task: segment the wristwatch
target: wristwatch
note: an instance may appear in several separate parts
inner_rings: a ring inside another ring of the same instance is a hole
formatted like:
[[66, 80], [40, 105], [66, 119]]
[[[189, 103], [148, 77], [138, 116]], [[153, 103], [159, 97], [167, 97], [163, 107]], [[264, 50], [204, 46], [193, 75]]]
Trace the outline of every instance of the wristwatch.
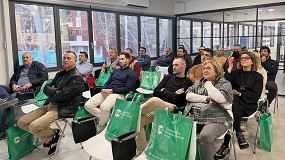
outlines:
[[113, 90], [111, 88], [110, 94], [113, 94]]
[[241, 96], [241, 93], [239, 92], [238, 96]]

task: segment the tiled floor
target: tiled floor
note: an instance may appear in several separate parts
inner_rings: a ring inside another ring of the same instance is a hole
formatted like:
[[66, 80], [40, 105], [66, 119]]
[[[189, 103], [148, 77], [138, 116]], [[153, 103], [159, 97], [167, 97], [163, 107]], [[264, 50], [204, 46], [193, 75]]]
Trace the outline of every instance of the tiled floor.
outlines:
[[[285, 97], [283, 96], [279, 96], [279, 107], [275, 115], [273, 112], [274, 107], [272, 103], [270, 110], [272, 114], [273, 120], [273, 137], [272, 152], [263, 151], [259, 149], [259, 142], [257, 148], [257, 152], [255, 155], [252, 153], [252, 149], [253, 145], [251, 145], [248, 149], [244, 150], [240, 150], [236, 142], [235, 144], [237, 159], [242, 160], [280, 160], [284, 159], [285, 147], [285, 110], [283, 107], [285, 104]], [[85, 160], [89, 159], [89, 155], [85, 151], [85, 150], [81, 148], [80, 144], [75, 144], [72, 137], [71, 128], [67, 126], [66, 132], [66, 136], [63, 138], [59, 148], [59, 152], [54, 159], [61, 160], [81, 160], [85, 159]], [[48, 150], [44, 148], [40, 148], [35, 150], [34, 152], [21, 159], [24, 160], [44, 160], [53, 159], [47, 155]], [[244, 134], [246, 138], [250, 144], [254, 144], [254, 138], [256, 130], [256, 121], [253, 119], [248, 121], [248, 130]], [[7, 143], [5, 139], [0, 142], [0, 160], [7, 160], [8, 158]], [[283, 75], [285, 79], [285, 74], [278, 73], [277, 81], [279, 89], [279, 93], [281, 92], [285, 95], [285, 82], [283, 79]], [[233, 156], [233, 152], [231, 149], [231, 154], [230, 159], [234, 159]], [[219, 144], [217, 142], [217, 147]]]

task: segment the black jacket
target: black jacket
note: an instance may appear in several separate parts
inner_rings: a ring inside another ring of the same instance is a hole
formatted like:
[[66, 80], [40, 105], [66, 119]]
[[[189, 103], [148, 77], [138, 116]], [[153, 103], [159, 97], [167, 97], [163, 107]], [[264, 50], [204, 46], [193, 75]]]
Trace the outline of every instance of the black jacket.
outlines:
[[[182, 58], [186, 61], [186, 65], [185, 74], [186, 76], [188, 71], [191, 67], [192, 65], [192, 59], [190, 55], [189, 54], [185, 54]], [[168, 68], [168, 72], [169, 74], [173, 74], [173, 65], [171, 62], [171, 64]], [[178, 58], [178, 56], [177, 56], [174, 58]]]
[[[33, 61], [31, 65], [29, 70], [28, 71], [28, 76], [32, 85], [30, 88], [35, 90], [40, 88], [40, 87], [44, 82], [44, 81], [48, 80], [48, 71], [47, 73], [46, 68], [42, 63], [35, 61]], [[25, 67], [26, 66], [22, 65], [15, 69], [15, 70], [13, 75], [10, 80], [10, 84], [8, 84], [12, 87], [13, 84], [17, 84], [18, 81], [20, 77], [21, 72]]]
[[192, 67], [198, 64], [201, 64], [201, 54], [200, 54], [194, 58], [192, 65]]
[[269, 59], [268, 59], [264, 62], [261, 63], [263, 68], [267, 71], [267, 80], [275, 81], [276, 75], [278, 71], [279, 62], [275, 60], [272, 60], [270, 56]]
[[47, 102], [57, 103], [58, 105], [58, 113], [60, 118], [65, 118], [74, 116], [77, 110], [80, 100], [79, 100], [82, 94], [84, 81], [81, 75], [75, 66], [72, 70], [67, 71], [65, 70], [58, 72], [52, 82], [44, 88], [44, 92], [48, 97]]

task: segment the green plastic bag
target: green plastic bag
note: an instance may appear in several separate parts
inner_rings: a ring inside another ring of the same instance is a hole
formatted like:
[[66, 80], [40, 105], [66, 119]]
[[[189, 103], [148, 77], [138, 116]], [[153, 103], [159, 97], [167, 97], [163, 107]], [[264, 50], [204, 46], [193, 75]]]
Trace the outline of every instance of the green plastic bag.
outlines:
[[34, 99], [38, 101], [37, 103], [36, 101], [36, 105], [40, 107], [41, 107], [45, 104], [46, 100], [46, 99], [49, 97], [45, 95], [43, 91], [45, 86], [51, 83], [52, 81], [53, 80], [49, 79], [45, 81], [42, 86], [39, 92]]
[[35, 148], [36, 147], [34, 143], [33, 142], [33, 135], [30, 133], [21, 129], [16, 125], [13, 126], [6, 131], [8, 148], [9, 158], [11, 160], [17, 160], [33, 151]]
[[100, 72], [98, 79], [96, 81], [96, 86], [100, 86], [100, 87], [104, 85], [108, 80], [109, 79], [112, 72], [113, 71], [111, 65], [106, 69], [106, 72]]
[[[128, 96], [123, 100], [119, 99], [116, 100], [114, 109], [113, 110], [110, 121], [107, 127], [107, 132], [106, 130], [105, 138], [108, 140], [112, 140], [120, 136], [130, 132], [134, 132], [138, 130], [138, 125], [141, 113], [140, 102], [138, 101], [128, 101], [126, 100]], [[133, 98], [137, 98], [136, 100], [140, 100], [136, 97], [140, 95], [138, 94]]]
[[154, 90], [156, 87], [160, 82], [161, 76], [161, 72], [156, 69], [153, 71], [143, 71], [141, 84], [140, 87], [141, 88], [148, 90]]
[[260, 145], [261, 149], [266, 151], [271, 152], [272, 140], [273, 139], [272, 136], [273, 136], [272, 129], [272, 115], [268, 112], [269, 113], [264, 113], [261, 118], [260, 123]]
[[73, 119], [73, 120], [77, 120], [90, 117], [93, 117], [93, 115], [87, 111], [84, 107], [78, 107], [77, 113], [76, 114]]
[[[163, 159], [168, 160], [187, 160], [189, 155], [191, 137], [193, 126], [193, 120], [184, 117], [180, 111], [178, 114], [173, 114], [165, 110], [157, 109], [154, 120], [152, 128], [151, 136], [147, 147], [145, 153], [150, 160], [159, 160]], [[195, 134], [197, 133], [192, 133]], [[195, 142], [196, 144], [196, 139]]]

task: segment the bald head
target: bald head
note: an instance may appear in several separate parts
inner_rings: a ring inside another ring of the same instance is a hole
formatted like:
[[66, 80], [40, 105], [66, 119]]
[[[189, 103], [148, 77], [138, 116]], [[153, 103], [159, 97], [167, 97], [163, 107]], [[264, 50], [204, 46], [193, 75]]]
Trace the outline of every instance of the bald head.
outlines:
[[185, 76], [186, 62], [183, 58], [176, 58], [175, 60], [174, 58], [173, 65], [173, 74], [179, 77], [183, 77]]
[[29, 52], [25, 52], [22, 56], [22, 61], [24, 66], [26, 67], [30, 67], [32, 63], [34, 60], [34, 59], [31, 53]]

